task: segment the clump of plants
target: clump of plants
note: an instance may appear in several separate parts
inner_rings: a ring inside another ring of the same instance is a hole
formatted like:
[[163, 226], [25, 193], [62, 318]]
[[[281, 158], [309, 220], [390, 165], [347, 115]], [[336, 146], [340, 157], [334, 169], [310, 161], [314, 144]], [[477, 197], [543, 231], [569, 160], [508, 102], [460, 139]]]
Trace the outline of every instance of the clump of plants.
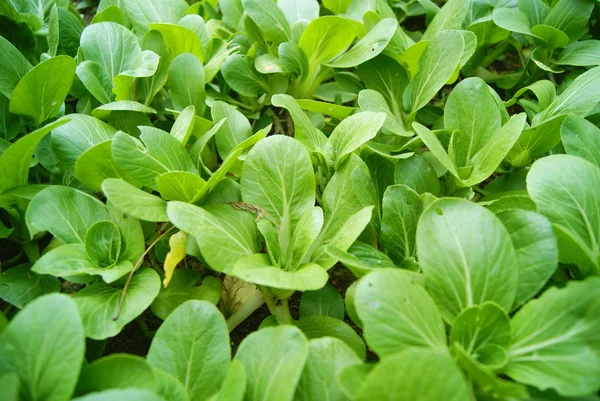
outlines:
[[381, 401], [600, 400], [600, 362], [600, 5], [592, 0], [447, 1], [411, 0], [43, 0], [12, 0], [0, 4], [0, 394], [3, 401]]

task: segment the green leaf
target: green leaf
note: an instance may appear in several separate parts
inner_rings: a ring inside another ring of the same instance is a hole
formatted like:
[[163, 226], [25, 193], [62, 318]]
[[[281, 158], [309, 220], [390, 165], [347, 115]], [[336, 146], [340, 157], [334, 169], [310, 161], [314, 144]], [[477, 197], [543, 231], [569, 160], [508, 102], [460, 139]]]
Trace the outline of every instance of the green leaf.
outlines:
[[156, 110], [150, 107], [134, 101], [125, 100], [121, 100], [99, 106], [92, 111], [93, 116], [100, 119], [107, 120], [111, 117], [112, 112], [132, 112], [148, 114], [155, 114], [158, 112]]
[[200, 401], [206, 400], [219, 389], [229, 367], [231, 355], [227, 325], [222, 315], [214, 305], [204, 301], [189, 300], [173, 311], [160, 327], [153, 339], [147, 358], [150, 365], [163, 370], [178, 378], [184, 385], [191, 399]]
[[54, 277], [46, 275], [40, 275], [31, 272], [30, 267], [26, 264], [22, 264], [11, 268], [0, 274], [0, 298], [20, 309], [33, 300], [43, 295], [60, 291], [60, 282]]
[[241, 210], [237, 210], [228, 205], [216, 205], [206, 206], [202, 208], [181, 202], [169, 202], [167, 208], [169, 220], [180, 229], [190, 234], [195, 238], [203, 257], [213, 270], [224, 272], [230, 272], [236, 262], [242, 258], [259, 252], [258, 233], [254, 219], [250, 213]]
[[222, 126], [215, 135], [217, 150], [222, 159], [225, 159], [232, 151], [235, 147], [253, 135], [252, 128], [247, 118], [233, 106], [221, 101], [217, 101], [212, 104], [211, 110], [211, 114], [213, 121], [219, 121], [225, 119]]
[[246, 390], [247, 379], [244, 365], [238, 360], [232, 360], [227, 374], [219, 392], [213, 401], [243, 401]]
[[58, 166], [68, 172], [74, 172], [77, 159], [87, 150], [94, 146], [112, 139], [116, 132], [115, 128], [100, 120], [90, 116], [82, 114], [70, 114], [68, 117], [58, 120], [67, 122], [53, 129], [51, 135], [52, 149], [58, 160]]
[[470, 6], [470, 2], [463, 0], [449, 0], [437, 13], [427, 28], [421, 40], [429, 40], [442, 31], [453, 29], [457, 30], [461, 29]]
[[531, 197], [536, 204], [539, 212], [547, 217], [553, 225], [558, 240], [559, 258], [560, 262], [576, 264], [583, 275], [597, 275], [600, 271], [600, 206], [594, 199], [600, 198], [600, 169], [586, 160], [570, 155], [554, 155], [540, 159], [534, 163], [527, 177], [527, 188]]
[[279, 226], [280, 235], [291, 239], [292, 227], [308, 210], [314, 206], [315, 192], [315, 180], [309, 154], [305, 148], [297, 141], [291, 138], [279, 135], [280, 136], [272, 136], [262, 140], [250, 150], [244, 163], [241, 182], [243, 200], [248, 203], [260, 206], [268, 212]]
[[454, 199], [439, 199], [430, 204], [422, 214], [417, 229], [417, 249], [418, 259], [426, 279], [426, 287], [440, 309], [445, 320], [451, 323], [463, 309], [489, 301], [493, 301], [506, 311], [510, 311], [514, 301], [518, 277], [518, 259], [509, 234], [498, 218], [494, 214], [483, 207], [464, 200]]
[[497, 214], [509, 232], [519, 260], [518, 286], [513, 309], [518, 307], [538, 293], [554, 273], [558, 264], [558, 250], [556, 237], [551, 223], [542, 215], [530, 211], [514, 209]]
[[204, 62], [204, 55], [201, 41], [194, 31], [179, 25], [172, 23], [150, 23], [149, 26], [152, 30], [156, 30], [162, 34], [171, 53], [171, 57], [174, 59], [182, 54], [189, 53], [196, 57], [200, 62]]
[[86, 255], [91, 263], [100, 268], [112, 268], [119, 260], [121, 252], [121, 234], [119, 229], [115, 223], [105, 220], [97, 222], [90, 226], [85, 235], [84, 243]]
[[347, 155], [353, 152], [374, 137], [384, 124], [386, 117], [385, 113], [363, 112], [349, 117], [343, 120], [334, 130], [329, 138], [328, 143], [336, 166], [339, 166]]
[[324, 16], [313, 20], [306, 28], [302, 34], [299, 41], [299, 45], [309, 59], [309, 65], [328, 63], [344, 52], [350, 46], [356, 35], [353, 24], [347, 19], [337, 16]]
[[0, 193], [12, 188], [28, 184], [28, 179], [31, 160], [33, 154], [41, 140], [52, 130], [68, 122], [68, 119], [61, 119], [38, 129], [30, 133], [11, 144], [0, 156], [0, 171], [4, 172], [0, 178]]
[[304, 79], [308, 69], [308, 63], [307, 56], [297, 44], [293, 42], [285, 42], [280, 44], [278, 48], [279, 60], [278, 60], [281, 67], [285, 73], [290, 74], [294, 77], [301, 80]]
[[121, 210], [126, 213], [141, 220], [155, 222], [160, 222], [169, 221], [166, 212], [167, 204], [163, 199], [139, 189], [120, 179], [108, 178], [102, 184], [102, 190], [108, 199]]
[[561, 136], [563, 145], [567, 154], [580, 157], [600, 167], [600, 129], [588, 121], [576, 115], [569, 115], [563, 122], [561, 126]]
[[0, 37], [0, 91], [6, 98], [10, 99], [13, 92], [18, 83], [32, 68], [31, 64], [27, 60], [15, 46], [4, 37]]
[[565, 33], [571, 41], [578, 39], [584, 32], [595, 4], [591, 1], [581, 0], [561, 0], [554, 5], [544, 21], [544, 23], [557, 29]]
[[317, 0], [282, 0], [277, 2], [278, 6], [284, 14], [290, 25], [292, 25], [301, 20], [311, 21], [319, 17], [319, 4]]
[[205, 108], [206, 93], [205, 92], [205, 73], [201, 62], [193, 55], [189, 53], [183, 53], [174, 58], [168, 69], [168, 85], [170, 90], [173, 107], [177, 110], [182, 110], [189, 106], [194, 106], [196, 115], [203, 115]]
[[[0, 337], [0, 376], [12, 371], [19, 376], [21, 398], [33, 401], [66, 401], [70, 399], [76, 385], [80, 367], [84, 359], [84, 334], [80, 317], [75, 305], [68, 296], [57, 294], [50, 294], [38, 298], [26, 306], [11, 322]], [[47, 346], [53, 344], [52, 348]]]
[[255, 284], [280, 289], [296, 290], [300, 291], [315, 290], [322, 288], [327, 282], [328, 276], [327, 272], [320, 266], [314, 263], [309, 263], [301, 265], [294, 271], [286, 271], [272, 265], [268, 255], [264, 254], [256, 254], [243, 257], [236, 262], [231, 274], [244, 280]]
[[57, 56], [42, 62], [29, 71], [18, 83], [13, 91], [9, 107], [11, 113], [31, 119], [36, 126], [57, 115], [72, 85], [76, 64], [70, 56]]
[[218, 2], [223, 16], [222, 20], [229, 28], [236, 29], [240, 24], [240, 22], [244, 13], [244, 8], [241, 0], [219, 0]]
[[183, 144], [174, 137], [163, 131], [153, 128], [144, 130], [139, 140], [122, 132], [118, 132], [114, 137], [112, 143], [113, 156], [117, 165], [145, 186], [155, 190], [159, 190], [156, 180], [160, 175], [170, 171], [185, 171], [197, 174], [197, 171]]
[[280, 94], [272, 96], [272, 104], [278, 107], [282, 107], [288, 110], [294, 122], [294, 138], [311, 150], [318, 150], [322, 149], [327, 141], [327, 137], [313, 125], [310, 119], [298, 104], [298, 102], [291, 96], [284, 94]]
[[375, 269], [388, 267], [392, 268], [396, 267], [393, 261], [384, 253], [367, 244], [360, 241], [355, 241], [345, 253], [335, 246], [330, 246], [326, 248], [325, 252], [345, 266], [358, 278], [362, 277], [371, 271]]
[[419, 70], [408, 85], [403, 95], [403, 103], [406, 109], [414, 113], [427, 104], [452, 76], [461, 59], [464, 48], [464, 41], [462, 35], [457, 31], [451, 30], [447, 30], [439, 33], [432, 37], [429, 44], [419, 59]]
[[185, 145], [186, 145], [190, 137], [193, 132], [195, 121], [195, 109], [194, 105], [190, 105], [183, 110], [177, 117], [171, 129], [170, 134], [172, 135]]
[[89, 259], [85, 252], [85, 248], [83, 244], [67, 244], [58, 247], [46, 253], [33, 265], [32, 269], [35, 273], [53, 275], [51, 276], [66, 278], [77, 278], [81, 277], [89, 281], [88, 275], [100, 275], [105, 283], [111, 283], [117, 280], [132, 270], [133, 266], [130, 261], [124, 260], [109, 269], [103, 269], [93, 263]]
[[408, 158], [398, 160], [394, 172], [394, 180], [396, 184], [401, 184], [410, 188], [420, 195], [428, 193], [438, 197], [441, 193], [441, 184], [434, 169], [424, 156], [416, 154]]
[[398, 25], [396, 18], [387, 18], [380, 21], [364, 36], [350, 49], [341, 56], [325, 65], [335, 68], [347, 68], [356, 66], [376, 57], [386, 48], [394, 34]]
[[346, 118], [354, 112], [355, 108], [329, 103], [308, 99], [298, 99], [297, 102], [302, 109], [306, 111], [318, 113], [330, 116], [341, 120]]
[[127, 291], [127, 295], [124, 300], [122, 309], [117, 319], [113, 321], [123, 288], [102, 283], [95, 283], [87, 286], [73, 296], [83, 320], [85, 336], [95, 340], [100, 340], [112, 337], [118, 334], [124, 326], [133, 320], [148, 308], [160, 290], [160, 278], [154, 270], [147, 268], [142, 268], [134, 274]]
[[336, 380], [343, 370], [348, 367], [360, 365], [362, 362], [348, 346], [338, 339], [332, 338], [321, 338], [309, 341], [309, 354], [294, 396], [295, 401], [323, 400], [340, 401], [347, 399]]
[[560, 395], [577, 397], [597, 392], [600, 387], [600, 364], [598, 354], [597, 328], [599, 323], [598, 306], [598, 292], [600, 283], [598, 278], [591, 278], [584, 281], [570, 281], [564, 289], [551, 288], [539, 298], [529, 302], [515, 315], [511, 322], [512, 341], [509, 351], [509, 362], [503, 372], [518, 382], [535, 386], [543, 390], [549, 388], [556, 390]]
[[319, 290], [313, 291], [307, 291], [303, 293], [300, 303], [299, 312], [301, 318], [313, 315], [319, 315], [332, 317], [340, 320], [344, 320], [345, 311], [343, 299], [336, 289], [328, 284]]
[[145, 389], [112, 389], [93, 393], [73, 399], [73, 401], [165, 401], [165, 399]]
[[352, 0], [323, 0], [323, 6], [330, 10], [331, 11], [335, 14], [342, 14], [346, 12]]
[[[235, 54], [228, 57], [222, 65], [221, 69], [223, 76], [229, 85], [237, 92], [242, 95], [250, 97], [257, 97], [262, 93], [270, 91], [270, 86], [262, 75], [258, 73], [251, 59], [246, 56]], [[273, 0], [266, 0], [270, 2]]]
[[87, 230], [97, 221], [107, 219], [108, 215], [104, 204], [95, 198], [85, 193], [69, 187], [59, 186], [50, 186], [37, 193], [30, 202], [26, 213], [26, 223], [32, 237], [41, 232], [48, 231], [55, 237], [65, 244], [78, 243], [83, 243]]
[[[109, 140], [93, 146], [82, 153], [75, 163], [75, 177], [84, 185], [94, 191], [101, 191], [102, 182], [106, 179], [111, 178], [119, 178], [123, 175], [121, 171], [116, 165], [113, 159], [111, 149], [112, 142]], [[129, 180], [133, 181], [133, 178], [127, 177]]]
[[161, 288], [160, 293], [151, 305], [152, 312], [161, 319], [166, 319], [175, 309], [188, 300], [203, 300], [216, 304], [221, 299], [221, 282], [217, 277], [208, 276], [203, 279], [201, 285], [196, 286], [202, 275], [196, 271], [188, 269], [176, 269], [168, 286]]
[[165, 401], [190, 401], [190, 398], [185, 388], [181, 382], [179, 382], [177, 378], [161, 369], [153, 368], [154, 377], [157, 384], [155, 393], [163, 397]]
[[94, 361], [88, 365], [84, 365], [79, 378], [77, 389], [77, 394], [84, 394], [111, 389], [126, 388], [146, 389], [153, 392], [155, 385], [154, 373], [144, 358], [128, 354], [112, 354]]
[[309, 347], [307, 341], [298, 328], [286, 326], [264, 328], [247, 336], [242, 342], [236, 353], [235, 359], [240, 361], [245, 367], [247, 378], [247, 386], [245, 400], [250, 401], [292, 401], [295, 389], [299, 382], [305, 363], [309, 356]]
[[559, 59], [553, 62], [558, 65], [583, 66], [596, 66], [600, 65], [600, 40], [585, 40], [573, 43], [566, 47], [562, 53]]
[[530, 21], [526, 14], [520, 10], [515, 8], [498, 8], [493, 11], [493, 22], [500, 27], [510, 31], [527, 35], [534, 36], [531, 31], [531, 26]]
[[338, 339], [342, 341], [359, 357], [361, 361], [364, 361], [366, 356], [366, 347], [362, 338], [347, 324], [343, 321], [329, 316], [315, 315], [303, 317], [293, 323], [299, 327], [307, 338], [312, 339], [330, 337]]
[[299, 266], [304, 259], [312, 245], [318, 237], [323, 225], [323, 213], [321, 207], [314, 207], [305, 213], [299, 221], [292, 237], [292, 248], [291, 259], [285, 263], [291, 268], [293, 269]]
[[0, 376], [0, 388], [2, 388], [4, 392], [4, 396], [6, 401], [19, 401], [19, 390], [20, 384], [18, 374], [11, 372]]
[[150, 29], [149, 24], [154, 22], [169, 23], [177, 23], [187, 12], [189, 5], [183, 0], [123, 0], [123, 5], [125, 8], [126, 15], [138, 34], [141, 35], [145, 33]]
[[389, 269], [382, 269], [371, 272], [360, 280], [355, 292], [355, 307], [363, 326], [365, 338], [369, 346], [382, 358], [410, 347], [424, 347], [434, 349], [446, 349], [446, 339], [444, 327], [440, 312], [431, 298], [420, 284], [415, 281], [411, 273], [403, 270]]
[[[442, 399], [446, 401], [462, 401], [472, 399], [465, 377], [447, 351], [432, 350], [419, 348], [412, 348], [384, 359], [371, 370], [358, 393], [355, 401], [367, 401], [375, 399], [381, 401], [436, 401]], [[398, 372], [405, 372], [399, 376]]]
[[418, 220], [423, 211], [423, 202], [417, 193], [405, 185], [395, 185], [388, 187], [383, 197], [383, 209], [380, 240], [381, 244], [386, 250], [389, 256], [398, 263], [414, 257], [416, 253], [416, 233]]
[[267, 40], [277, 43], [285, 42], [291, 39], [291, 29], [287, 19], [283, 12], [274, 0], [241, 0], [245, 11], [261, 30]]
[[157, 187], [163, 199], [170, 200], [175, 200], [187, 202], [193, 202], [206, 185], [206, 181], [196, 174], [183, 171], [171, 171], [160, 175], [156, 179]]
[[449, 340], [451, 344], [457, 343], [461, 345], [468, 354], [472, 355], [475, 359], [483, 364], [494, 366], [503, 365], [506, 363], [507, 353], [511, 335], [509, 318], [506, 312], [493, 302], [486, 302], [481, 305], [472, 306], [462, 311], [457, 317], [451, 330]]

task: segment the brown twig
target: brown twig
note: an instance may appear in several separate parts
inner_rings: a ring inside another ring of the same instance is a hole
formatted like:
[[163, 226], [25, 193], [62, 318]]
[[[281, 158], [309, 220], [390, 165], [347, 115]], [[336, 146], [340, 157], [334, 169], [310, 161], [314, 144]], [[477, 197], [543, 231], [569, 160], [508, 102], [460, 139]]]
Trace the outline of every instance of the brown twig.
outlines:
[[[150, 250], [163, 238], [171, 231], [176, 227], [173, 226], [157, 237], [148, 247], [136, 262], [136, 263], [131, 271], [123, 288], [115, 314], [111, 320], [115, 321], [119, 318], [123, 305], [128, 287], [132, 279], [133, 275], [141, 265], [144, 259]], [[163, 230], [166, 226], [169, 223], [164, 223], [159, 232]]]

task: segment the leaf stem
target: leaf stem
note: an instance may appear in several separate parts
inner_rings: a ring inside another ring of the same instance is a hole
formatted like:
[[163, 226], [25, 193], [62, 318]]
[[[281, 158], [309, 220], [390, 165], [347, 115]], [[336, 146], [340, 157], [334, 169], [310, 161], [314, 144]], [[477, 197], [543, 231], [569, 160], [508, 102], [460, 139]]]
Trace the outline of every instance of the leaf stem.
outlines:
[[283, 325], [288, 324], [292, 324], [293, 320], [289, 308], [288, 299], [280, 299], [271, 294], [264, 290], [264, 295], [265, 301], [271, 314], [275, 316], [279, 324]]
[[233, 331], [237, 326], [245, 320], [265, 303], [265, 299], [264, 295], [262, 291], [254, 291], [254, 294], [248, 299], [244, 302], [242, 306], [238, 309], [227, 319], [227, 323], [229, 332]]
[[[138, 269], [141, 265], [145, 257], [152, 248], [163, 238], [171, 231], [176, 227], [173, 226], [161, 234], [153, 241], [139, 258], [131, 271], [123, 288], [115, 314], [111, 320], [115, 321], [119, 318], [123, 305], [128, 287], [132, 279], [133, 275]], [[168, 223], [164, 223], [159, 232], [163, 230], [170, 223], [166, 222]]]

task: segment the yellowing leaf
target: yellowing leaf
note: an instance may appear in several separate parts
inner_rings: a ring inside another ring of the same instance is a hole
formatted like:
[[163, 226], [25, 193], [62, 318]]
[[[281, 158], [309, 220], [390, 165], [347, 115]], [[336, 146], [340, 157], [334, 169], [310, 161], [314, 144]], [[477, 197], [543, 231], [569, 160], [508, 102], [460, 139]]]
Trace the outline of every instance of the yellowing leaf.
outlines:
[[169, 242], [170, 250], [166, 256], [164, 264], [164, 269], [165, 275], [163, 283], [165, 288], [169, 285], [175, 268], [179, 262], [183, 260], [186, 254], [186, 249], [187, 245], [188, 237], [186, 233], [182, 231], [170, 236]]

